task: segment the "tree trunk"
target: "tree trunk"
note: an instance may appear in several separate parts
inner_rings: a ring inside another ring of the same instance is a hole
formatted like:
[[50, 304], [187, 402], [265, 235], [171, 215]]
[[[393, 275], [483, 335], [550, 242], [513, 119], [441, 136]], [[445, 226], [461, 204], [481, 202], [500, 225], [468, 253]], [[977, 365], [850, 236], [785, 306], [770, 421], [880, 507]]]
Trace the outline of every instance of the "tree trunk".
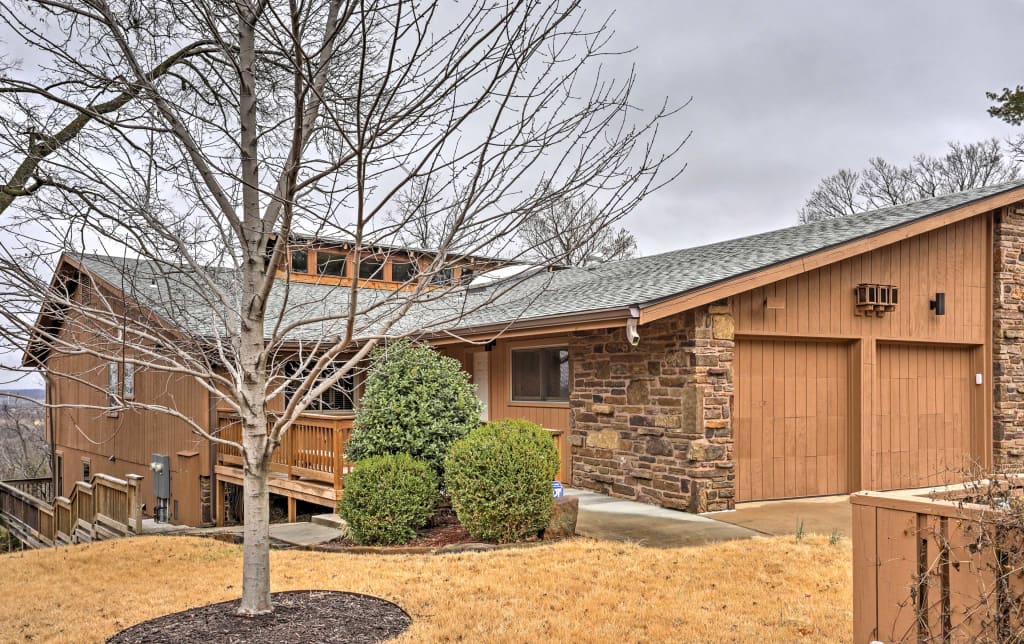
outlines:
[[238, 614], [248, 616], [258, 615], [271, 612], [269, 542], [269, 513], [268, 466], [257, 469], [248, 467], [244, 479], [243, 541], [243, 592]]

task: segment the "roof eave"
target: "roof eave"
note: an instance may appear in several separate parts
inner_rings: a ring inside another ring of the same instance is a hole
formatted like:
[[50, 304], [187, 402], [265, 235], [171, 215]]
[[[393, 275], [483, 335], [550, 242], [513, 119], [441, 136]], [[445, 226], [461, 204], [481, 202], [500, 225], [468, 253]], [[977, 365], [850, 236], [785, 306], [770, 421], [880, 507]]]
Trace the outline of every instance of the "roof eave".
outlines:
[[689, 290], [640, 303], [640, 324], [646, 324], [670, 315], [688, 310], [827, 265], [961, 221], [1024, 200], [1024, 185], [925, 215], [913, 220], [821, 248]]

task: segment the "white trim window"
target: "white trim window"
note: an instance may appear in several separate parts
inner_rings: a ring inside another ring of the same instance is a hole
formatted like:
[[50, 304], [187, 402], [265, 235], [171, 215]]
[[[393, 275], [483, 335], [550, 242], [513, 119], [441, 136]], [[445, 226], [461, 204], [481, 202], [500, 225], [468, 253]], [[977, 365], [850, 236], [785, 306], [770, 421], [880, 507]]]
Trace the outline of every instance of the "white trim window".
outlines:
[[134, 400], [135, 396], [135, 365], [126, 361], [123, 365], [123, 398], [126, 400]]

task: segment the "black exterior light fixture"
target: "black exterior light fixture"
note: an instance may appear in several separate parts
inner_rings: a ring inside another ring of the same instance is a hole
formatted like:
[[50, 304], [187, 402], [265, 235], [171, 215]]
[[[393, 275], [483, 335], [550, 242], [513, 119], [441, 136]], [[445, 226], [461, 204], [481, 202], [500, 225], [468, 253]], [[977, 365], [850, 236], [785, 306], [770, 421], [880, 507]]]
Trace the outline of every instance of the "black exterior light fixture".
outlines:
[[930, 301], [929, 306], [930, 310], [933, 310], [937, 316], [941, 316], [945, 315], [945, 292], [937, 292], [934, 299]]

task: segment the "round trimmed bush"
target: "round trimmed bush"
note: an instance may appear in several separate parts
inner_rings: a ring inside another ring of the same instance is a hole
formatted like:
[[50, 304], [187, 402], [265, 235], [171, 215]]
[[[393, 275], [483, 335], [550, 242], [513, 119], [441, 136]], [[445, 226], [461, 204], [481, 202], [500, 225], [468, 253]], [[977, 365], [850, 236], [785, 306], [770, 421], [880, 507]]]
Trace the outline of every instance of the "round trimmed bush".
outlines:
[[406, 543], [415, 538], [417, 529], [424, 526], [434, 514], [438, 496], [438, 479], [431, 465], [405, 454], [370, 457], [358, 462], [351, 473], [346, 476], [342, 499], [339, 505], [339, 515], [348, 522], [350, 534], [355, 542], [361, 545], [396, 544]]
[[430, 347], [402, 340], [378, 348], [372, 353], [371, 364], [359, 410], [354, 421], [353, 432], [346, 449], [349, 458], [356, 461], [372, 456], [405, 453], [428, 462], [440, 476], [444, 459], [451, 444], [479, 425], [482, 404], [459, 361], [442, 355]]
[[558, 471], [559, 457], [551, 436], [537, 424], [517, 419], [491, 422], [470, 432], [468, 436], [454, 443], [445, 462], [445, 481], [453, 507], [462, 526], [475, 538], [505, 543], [520, 540], [543, 529], [551, 518], [553, 504], [552, 481]]

